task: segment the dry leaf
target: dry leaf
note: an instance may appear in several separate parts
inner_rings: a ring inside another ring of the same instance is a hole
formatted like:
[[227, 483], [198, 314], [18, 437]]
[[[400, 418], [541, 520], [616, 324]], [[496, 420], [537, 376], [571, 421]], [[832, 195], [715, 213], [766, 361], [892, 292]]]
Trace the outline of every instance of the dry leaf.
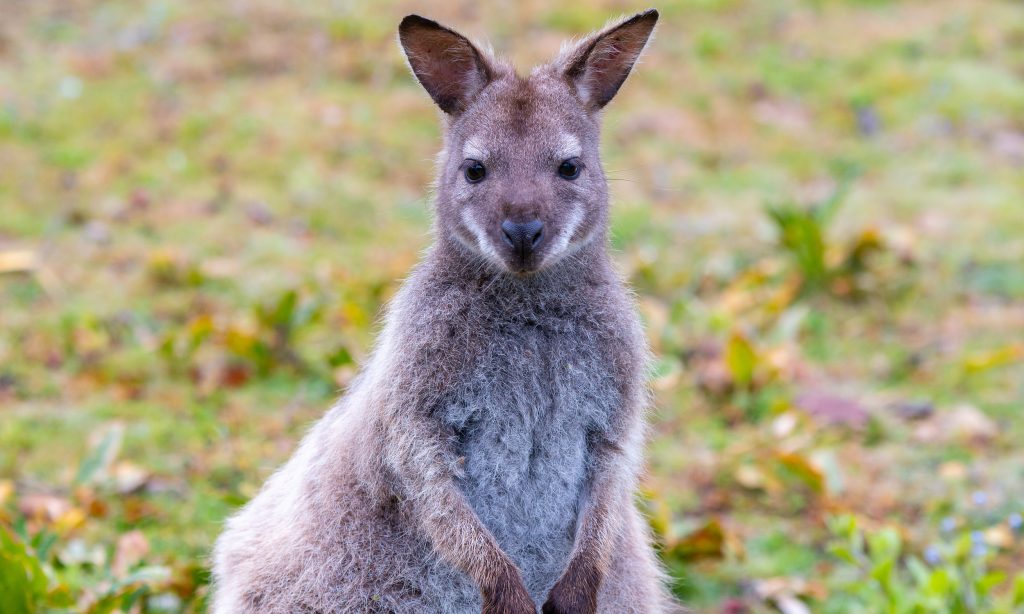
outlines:
[[0, 252], [0, 274], [7, 273], [32, 272], [37, 268], [38, 264], [36, 256], [34, 252], [29, 250], [13, 250], [15, 251]]
[[129, 461], [120, 461], [114, 464], [112, 471], [113, 479], [118, 493], [122, 494], [126, 494], [138, 491], [144, 487], [150, 478], [149, 472], [145, 469]]
[[1004, 524], [1000, 524], [992, 527], [984, 532], [985, 543], [1000, 548], [1010, 548], [1014, 542], [1014, 534], [1008, 526]]
[[917, 440], [927, 443], [942, 443], [959, 440], [982, 443], [990, 441], [995, 438], [999, 431], [998, 425], [976, 407], [964, 404], [949, 411], [939, 412], [924, 422], [914, 431], [914, 436]]
[[817, 467], [813, 466], [809, 460], [799, 454], [793, 453], [781, 453], [777, 455], [778, 460], [791, 472], [798, 478], [810, 487], [814, 493], [821, 494], [825, 492], [825, 479], [822, 473]]
[[78, 528], [83, 525], [86, 519], [86, 515], [85, 511], [77, 507], [71, 507], [58, 517], [54, 522], [52, 527], [55, 532], [59, 534], [66, 534]]
[[753, 465], [747, 464], [741, 466], [736, 470], [735, 475], [736, 481], [743, 486], [750, 489], [760, 489], [765, 485], [766, 481], [765, 475], [761, 469]]
[[725, 534], [721, 524], [717, 519], [712, 519], [703, 526], [685, 536], [669, 548], [673, 557], [679, 560], [695, 560], [711, 558], [719, 558], [724, 555]]

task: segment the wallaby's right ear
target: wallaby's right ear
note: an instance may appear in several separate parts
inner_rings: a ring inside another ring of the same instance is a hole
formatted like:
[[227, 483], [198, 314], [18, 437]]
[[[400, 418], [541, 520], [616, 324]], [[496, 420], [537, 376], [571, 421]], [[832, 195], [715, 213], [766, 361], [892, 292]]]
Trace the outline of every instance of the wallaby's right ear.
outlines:
[[408, 15], [399, 24], [399, 40], [413, 73], [439, 107], [447, 114], [456, 115], [464, 111], [472, 100], [494, 77], [495, 70], [489, 61], [467, 38], [431, 20], [415, 15]]

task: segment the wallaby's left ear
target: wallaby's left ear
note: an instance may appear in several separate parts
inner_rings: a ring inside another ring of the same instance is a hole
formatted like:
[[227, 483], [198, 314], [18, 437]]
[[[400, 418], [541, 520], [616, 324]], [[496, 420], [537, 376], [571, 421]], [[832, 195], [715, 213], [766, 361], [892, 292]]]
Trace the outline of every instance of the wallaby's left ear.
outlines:
[[554, 63], [574, 87], [589, 110], [597, 110], [609, 103], [624, 82], [648, 41], [659, 16], [657, 10], [651, 9], [606, 28], [589, 36], [566, 52]]

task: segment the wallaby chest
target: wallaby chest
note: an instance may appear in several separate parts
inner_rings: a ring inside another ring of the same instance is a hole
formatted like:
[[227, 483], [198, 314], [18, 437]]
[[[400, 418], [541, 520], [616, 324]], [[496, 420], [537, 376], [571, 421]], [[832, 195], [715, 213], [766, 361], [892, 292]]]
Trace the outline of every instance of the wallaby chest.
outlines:
[[587, 478], [591, 441], [605, 429], [620, 405], [620, 388], [601, 331], [574, 317], [526, 317], [505, 321], [495, 320], [475, 322], [486, 329], [450, 400], [441, 410], [441, 420], [452, 430], [464, 473], [458, 484], [480, 518], [510, 555], [531, 567], [523, 572], [539, 581], [550, 579], [571, 551], [580, 494]]

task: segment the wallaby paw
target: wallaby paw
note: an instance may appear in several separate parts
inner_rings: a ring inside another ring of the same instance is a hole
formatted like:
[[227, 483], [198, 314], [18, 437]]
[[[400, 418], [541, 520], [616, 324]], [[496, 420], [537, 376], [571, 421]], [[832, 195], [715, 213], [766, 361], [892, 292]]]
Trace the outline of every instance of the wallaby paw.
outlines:
[[542, 609], [543, 614], [594, 614], [597, 610], [597, 600], [596, 592], [576, 589], [571, 587], [562, 588], [561, 585], [556, 585], [552, 590]]
[[576, 573], [570, 567], [570, 571], [555, 584], [542, 608], [543, 614], [594, 614], [597, 610], [597, 593], [598, 585], [596, 574]]
[[484, 593], [484, 602], [482, 614], [536, 614], [536, 605], [533, 601], [522, 580], [517, 574], [508, 573], [502, 576], [497, 580], [492, 588]]

